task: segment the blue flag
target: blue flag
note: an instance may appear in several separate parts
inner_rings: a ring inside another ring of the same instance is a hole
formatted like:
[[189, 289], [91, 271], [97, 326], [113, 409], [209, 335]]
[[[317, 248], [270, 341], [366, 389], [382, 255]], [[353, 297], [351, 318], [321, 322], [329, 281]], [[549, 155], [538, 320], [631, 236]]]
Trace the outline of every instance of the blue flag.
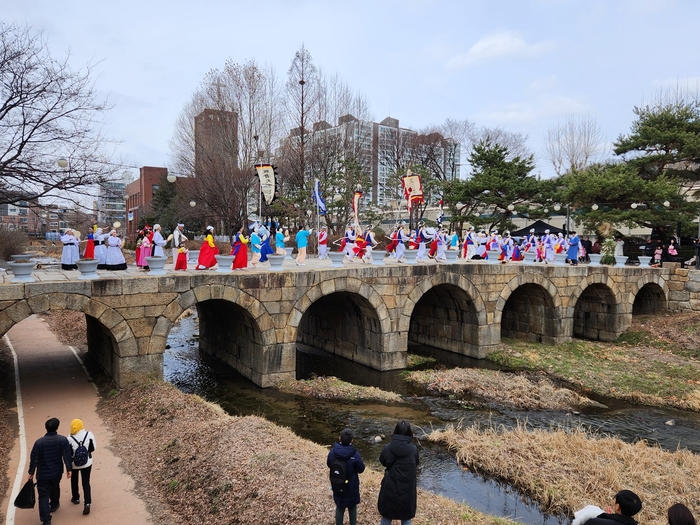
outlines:
[[312, 196], [317, 206], [319, 215], [325, 215], [327, 210], [325, 202], [321, 196], [320, 191], [320, 181], [316, 180]]

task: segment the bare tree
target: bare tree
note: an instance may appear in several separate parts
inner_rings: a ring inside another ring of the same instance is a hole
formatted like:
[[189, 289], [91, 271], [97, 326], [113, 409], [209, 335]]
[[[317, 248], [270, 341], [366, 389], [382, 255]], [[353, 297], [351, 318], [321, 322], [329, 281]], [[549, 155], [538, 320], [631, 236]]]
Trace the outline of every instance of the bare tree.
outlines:
[[[108, 141], [101, 133], [102, 117], [111, 108], [106, 102], [97, 100], [92, 79], [92, 68], [89, 64], [84, 71], [73, 71], [68, 64], [68, 56], [59, 60], [52, 57], [44, 36], [28, 27], [0, 22], [0, 203], [14, 203], [46, 196], [59, 196], [67, 200], [79, 201], [79, 195], [90, 194], [92, 185], [111, 180], [115, 167], [102, 148]], [[66, 168], [57, 165], [58, 158], [66, 158]]]
[[594, 117], [589, 115], [581, 116], [570, 115], [561, 123], [549, 128], [545, 137], [545, 155], [552, 164], [556, 173], [560, 176], [568, 172], [580, 171], [597, 162], [602, 161], [605, 154], [604, 138], [602, 131]]
[[181, 184], [183, 191], [200, 206], [210, 221], [222, 221], [224, 233], [231, 232], [235, 225], [247, 219], [248, 205], [256, 192], [257, 182], [253, 167], [258, 158], [258, 149], [270, 151], [280, 135], [280, 104], [278, 84], [272, 69], [259, 67], [252, 60], [241, 65], [228, 61], [222, 71], [214, 69], [207, 74], [200, 87], [180, 114], [170, 143], [175, 172], [193, 178]]

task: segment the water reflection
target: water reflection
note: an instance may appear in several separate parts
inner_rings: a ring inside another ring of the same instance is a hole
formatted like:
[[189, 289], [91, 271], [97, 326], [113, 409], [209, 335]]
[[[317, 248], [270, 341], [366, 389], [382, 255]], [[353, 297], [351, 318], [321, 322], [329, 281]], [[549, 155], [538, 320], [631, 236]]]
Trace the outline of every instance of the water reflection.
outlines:
[[[399, 393], [405, 397], [406, 404], [392, 405], [314, 400], [281, 393], [271, 389], [261, 389], [226, 366], [199, 355], [197, 342], [198, 324], [195, 316], [184, 319], [171, 330], [164, 360], [164, 377], [184, 392], [195, 393], [216, 402], [232, 415], [257, 415], [293, 430], [297, 435], [326, 446], [337, 439], [338, 431], [347, 426], [355, 428], [357, 437], [355, 443], [368, 464], [379, 470], [378, 456], [398, 418], [406, 418], [415, 426], [429, 431], [453, 423], [505, 426], [511, 428], [526, 420], [533, 428], [572, 427], [583, 426], [599, 432], [609, 433], [629, 442], [643, 439], [674, 451], [680, 446], [700, 453], [700, 417], [694, 413], [635, 406], [608, 399], [600, 399], [608, 408], [589, 408], [577, 413], [496, 409], [488, 410], [472, 410], [468, 403], [429, 396], [403, 381], [400, 371], [381, 372], [318, 352], [299, 352], [297, 362], [298, 376], [333, 375], [356, 384], [379, 387]], [[453, 455], [442, 447], [422, 441], [419, 486], [492, 515], [507, 517], [532, 525], [555, 525], [559, 520], [540, 513], [536, 505], [525, 502], [518, 493], [491, 480], [486, 480], [458, 466]], [[420, 349], [431, 353], [442, 364], [453, 366], [483, 366], [495, 368], [491, 363], [434, 350]], [[664, 424], [674, 419], [675, 427]], [[375, 436], [386, 436], [376, 443]]]

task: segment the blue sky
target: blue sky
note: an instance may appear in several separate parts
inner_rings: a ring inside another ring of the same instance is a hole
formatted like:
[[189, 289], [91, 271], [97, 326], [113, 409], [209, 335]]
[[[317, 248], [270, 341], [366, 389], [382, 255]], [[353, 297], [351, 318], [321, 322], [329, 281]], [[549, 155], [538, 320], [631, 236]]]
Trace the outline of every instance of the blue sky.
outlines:
[[77, 0], [3, 0], [2, 20], [25, 23], [44, 31], [54, 55], [61, 56], [70, 50], [74, 68], [94, 63], [97, 90], [116, 106], [107, 116], [106, 133], [121, 141], [116, 150], [134, 165], [170, 165], [168, 144], [176, 117], [210, 68], [222, 68], [227, 57], [240, 63], [250, 59], [272, 66], [284, 78], [294, 53], [303, 43], [312, 55], [316, 65], [330, 74], [335, 72], [366, 97], [377, 121], [387, 116], [398, 118], [402, 126], [416, 129], [452, 118], [528, 134], [528, 145], [536, 155], [537, 171], [548, 177], [553, 173], [542, 153], [543, 138], [548, 128], [570, 115], [589, 115], [595, 118], [610, 142], [629, 129], [634, 118], [633, 107], [651, 98], [661, 88], [679, 85], [696, 89], [700, 78], [700, 30], [700, 2], [693, 0], [469, 0], [458, 1], [404, 0], [345, 1], [291, 0], [199, 0], [154, 0], [101, 2]]

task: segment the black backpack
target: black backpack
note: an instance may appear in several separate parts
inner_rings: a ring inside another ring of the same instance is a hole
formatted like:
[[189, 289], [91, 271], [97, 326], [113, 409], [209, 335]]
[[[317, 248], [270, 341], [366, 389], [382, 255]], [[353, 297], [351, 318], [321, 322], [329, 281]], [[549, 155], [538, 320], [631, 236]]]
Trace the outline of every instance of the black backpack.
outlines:
[[73, 464], [78, 467], [86, 465], [88, 461], [89, 457], [89, 452], [85, 446], [85, 442], [88, 436], [87, 431], [82, 441], [83, 442], [78, 442], [72, 435], [71, 437], [78, 445], [77, 449], [74, 451], [73, 458]]
[[331, 463], [329, 476], [332, 488], [334, 492], [341, 493], [345, 492], [348, 481], [347, 476], [347, 465], [346, 467], [347, 460], [336, 457], [332, 463]]

